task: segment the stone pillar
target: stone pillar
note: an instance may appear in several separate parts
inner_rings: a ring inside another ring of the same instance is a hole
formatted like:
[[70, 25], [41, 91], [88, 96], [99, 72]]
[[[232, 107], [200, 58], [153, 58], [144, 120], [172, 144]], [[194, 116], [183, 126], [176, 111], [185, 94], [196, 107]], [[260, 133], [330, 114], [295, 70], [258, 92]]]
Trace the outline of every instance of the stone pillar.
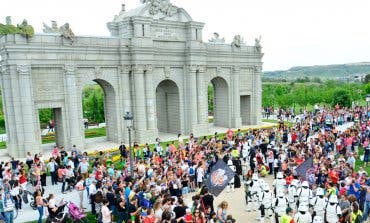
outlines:
[[189, 65], [187, 74], [185, 75], [186, 81], [186, 104], [185, 113], [187, 116], [187, 125], [185, 129], [186, 129], [188, 134], [189, 133], [193, 132], [195, 134], [197, 134], [193, 131], [195, 131], [198, 123], [197, 114], [198, 109], [197, 108], [197, 87], [196, 78], [197, 70], [197, 66], [193, 65]]
[[255, 102], [254, 107], [255, 105], [255, 110], [251, 112], [255, 114], [252, 120], [252, 123], [256, 125], [260, 125], [262, 122], [262, 116], [261, 112], [262, 104], [262, 82], [261, 78], [262, 72], [262, 67], [260, 66], [255, 66], [254, 73], [254, 80], [255, 86], [254, 90], [255, 90], [254, 94]]
[[241, 127], [241, 123], [240, 106], [240, 67], [236, 66], [234, 66], [232, 70], [233, 71], [232, 76], [232, 101], [232, 127], [237, 128]]
[[19, 85], [18, 90], [19, 90], [20, 106], [21, 112], [20, 116], [16, 117], [16, 121], [18, 134], [23, 131], [23, 137], [18, 138], [18, 147], [16, 151], [10, 151], [10, 154], [17, 157], [24, 157], [27, 151], [31, 151], [33, 153], [37, 153], [41, 151], [40, 142], [37, 136], [40, 132], [40, 130], [35, 128], [36, 116], [34, 108], [33, 98], [32, 94], [31, 77], [30, 79], [31, 71], [31, 65], [21, 65], [17, 67]]
[[126, 128], [126, 124], [123, 118], [123, 115], [127, 112], [132, 112], [131, 94], [132, 84], [130, 79], [131, 65], [125, 65], [121, 67], [121, 86], [122, 92], [123, 110], [122, 114], [120, 114], [121, 119], [122, 117], [122, 124], [123, 140], [126, 144], [127, 143], [129, 142], [128, 137], [128, 129]]
[[7, 66], [3, 65], [4, 66], [0, 66], [1, 70], [0, 69], [1, 75], [1, 85], [3, 104], [3, 110], [5, 117], [5, 125], [7, 136], [7, 141], [6, 139], [8, 153], [12, 155], [13, 155], [12, 152], [17, 150], [18, 146], [16, 126], [17, 122], [16, 120], [13, 102], [11, 79], [12, 76], [10, 74], [9, 69]]
[[149, 136], [150, 140], [154, 141], [157, 136], [158, 131], [157, 128], [157, 122], [155, 113], [156, 113], [155, 97], [155, 93], [153, 83], [153, 66], [151, 65], [146, 65], [144, 69], [145, 69], [145, 87], [146, 107], [147, 127], [147, 135]]
[[133, 67], [134, 83], [135, 89], [135, 104], [134, 121], [136, 137], [135, 140], [140, 141], [138, 142], [144, 141], [145, 137], [145, 132], [147, 129], [146, 108], [145, 98], [144, 77], [144, 67], [141, 65], [136, 65], [134, 66]]
[[198, 124], [199, 132], [204, 134], [208, 133], [208, 107], [207, 109], [208, 102], [207, 104], [208, 96], [208, 86], [206, 81], [205, 80], [205, 66], [198, 66], [197, 69], [197, 105], [198, 111], [197, 109], [198, 120]]
[[79, 114], [78, 105], [79, 99], [78, 101], [77, 97], [81, 97], [80, 94], [77, 94], [77, 90], [75, 72], [75, 67], [72, 65], [65, 65], [65, 87], [66, 105], [68, 129], [69, 130], [68, 139], [67, 149], [70, 149], [74, 145], [76, 145], [78, 149], [84, 149], [84, 131], [82, 127], [82, 114]]

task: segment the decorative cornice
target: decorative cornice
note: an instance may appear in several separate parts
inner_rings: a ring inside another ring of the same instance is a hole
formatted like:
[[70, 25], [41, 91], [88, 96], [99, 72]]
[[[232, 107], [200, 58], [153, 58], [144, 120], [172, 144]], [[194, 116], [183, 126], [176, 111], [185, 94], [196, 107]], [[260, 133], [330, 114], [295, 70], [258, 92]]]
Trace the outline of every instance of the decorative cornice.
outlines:
[[135, 73], [143, 73], [145, 69], [143, 68], [145, 68], [144, 65], [132, 65], [132, 71]]
[[65, 65], [64, 70], [67, 75], [74, 75], [75, 73], [75, 66], [73, 65]]
[[18, 74], [23, 75], [30, 75], [31, 71], [31, 66], [29, 65], [19, 65], [18, 64], [17, 69]]
[[122, 65], [121, 67], [121, 71], [120, 69], [121, 73], [130, 73], [128, 72], [132, 71], [132, 66], [130, 65]]
[[240, 71], [240, 67], [238, 66], [233, 66], [232, 70], [233, 70], [234, 73], [239, 73]]
[[149, 64], [145, 65], [144, 66], [144, 70], [147, 72], [151, 73], [153, 70], [153, 65]]
[[8, 67], [5, 65], [1, 65], [0, 68], [0, 74], [4, 75], [8, 73], [9, 71]]
[[260, 66], [254, 66], [254, 70], [257, 74], [258, 73], [262, 72], [262, 67]]
[[197, 70], [197, 65], [188, 65], [188, 68], [189, 72], [196, 72]]
[[201, 73], [204, 73], [206, 70], [206, 66], [202, 65], [198, 65], [197, 67], [197, 71]]

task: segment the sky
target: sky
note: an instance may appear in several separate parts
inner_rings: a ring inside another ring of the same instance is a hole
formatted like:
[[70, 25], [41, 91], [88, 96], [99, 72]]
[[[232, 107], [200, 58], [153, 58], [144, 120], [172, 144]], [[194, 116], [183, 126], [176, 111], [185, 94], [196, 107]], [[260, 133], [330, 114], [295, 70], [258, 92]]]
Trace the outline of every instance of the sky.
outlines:
[[[203, 41], [208, 41], [213, 32], [218, 32], [221, 37], [225, 37], [227, 44], [231, 42], [234, 35], [241, 34], [248, 45], [254, 45], [254, 39], [260, 36], [264, 54], [264, 71], [279, 70], [284, 70], [294, 66], [301, 66], [366, 62], [370, 62], [370, 31], [368, 22], [370, 21], [370, 1], [365, 0], [234, 0], [170, 0], [173, 4], [184, 9], [192, 16], [193, 20], [206, 23], [203, 32]], [[140, 0], [108, 0], [104, 1], [70, 0], [0, 0], [2, 3], [0, 9], [0, 22], [5, 24], [5, 16], [12, 16], [13, 24], [21, 23], [24, 17], [28, 20], [29, 24], [33, 25], [38, 33], [42, 33], [42, 22], [50, 24], [50, 20], [56, 20], [60, 26], [68, 22], [76, 35], [99, 36], [110, 36], [105, 24], [113, 19], [114, 15], [119, 13], [122, 3], [126, 4], [126, 9], [130, 10], [140, 5]]]

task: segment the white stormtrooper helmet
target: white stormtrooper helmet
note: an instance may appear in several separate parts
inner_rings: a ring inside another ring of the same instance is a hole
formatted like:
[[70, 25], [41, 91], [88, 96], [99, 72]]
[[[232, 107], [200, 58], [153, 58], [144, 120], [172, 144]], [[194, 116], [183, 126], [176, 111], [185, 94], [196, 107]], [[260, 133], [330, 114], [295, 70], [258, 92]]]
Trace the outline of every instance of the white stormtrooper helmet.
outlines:
[[256, 173], [255, 172], [252, 176], [252, 180], [255, 181], [259, 180], [258, 179], [258, 174]]
[[282, 172], [278, 172], [277, 175], [278, 180], [279, 179], [283, 179], [283, 177], [284, 177]]
[[263, 186], [263, 190], [266, 192], [270, 191], [270, 188], [268, 184], [266, 182]]
[[304, 188], [308, 188], [309, 186], [308, 182], [307, 181], [303, 181], [302, 186]]
[[338, 203], [338, 199], [336, 195], [330, 195], [329, 198], [329, 203], [332, 203], [337, 204]]
[[316, 195], [319, 196], [323, 196], [324, 194], [324, 193], [323, 189], [319, 187], [318, 189], [317, 187]]
[[313, 220], [313, 223], [323, 223], [323, 220], [321, 216], [315, 216]]
[[227, 165], [230, 166], [234, 165], [233, 164], [232, 160], [228, 160], [228, 161]]
[[307, 212], [308, 210], [308, 209], [307, 205], [300, 205], [298, 209], [299, 212]]

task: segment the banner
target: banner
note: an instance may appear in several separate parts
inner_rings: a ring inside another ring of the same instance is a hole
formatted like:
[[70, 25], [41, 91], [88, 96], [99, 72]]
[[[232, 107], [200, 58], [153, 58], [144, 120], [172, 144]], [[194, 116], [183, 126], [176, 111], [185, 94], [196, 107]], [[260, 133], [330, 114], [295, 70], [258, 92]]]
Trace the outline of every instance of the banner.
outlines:
[[309, 174], [312, 172], [310, 171], [313, 167], [313, 158], [311, 157], [309, 158], [299, 166], [295, 169], [295, 173], [296, 175], [301, 177], [304, 180], [308, 180], [309, 176]]
[[232, 169], [230, 169], [226, 163], [220, 159], [219, 159], [217, 163], [212, 167], [209, 177], [206, 181], [205, 183], [210, 193], [217, 197], [234, 177], [235, 174]]

